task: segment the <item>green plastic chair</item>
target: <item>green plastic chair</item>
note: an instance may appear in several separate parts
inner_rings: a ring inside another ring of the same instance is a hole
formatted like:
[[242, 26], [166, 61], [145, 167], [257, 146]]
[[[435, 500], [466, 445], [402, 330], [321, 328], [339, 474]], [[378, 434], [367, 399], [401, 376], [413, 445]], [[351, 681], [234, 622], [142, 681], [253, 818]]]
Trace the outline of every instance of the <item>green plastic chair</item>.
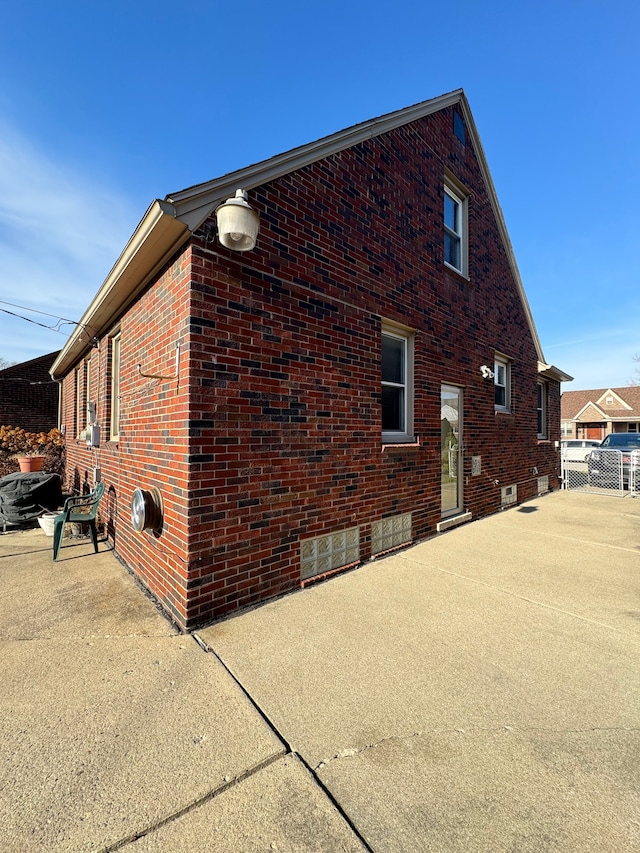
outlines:
[[53, 561], [57, 561], [62, 541], [65, 524], [69, 522], [89, 525], [96, 554], [98, 551], [96, 521], [98, 505], [105, 489], [105, 482], [100, 482], [92, 492], [68, 498], [64, 503], [63, 512], [54, 518], [53, 547]]

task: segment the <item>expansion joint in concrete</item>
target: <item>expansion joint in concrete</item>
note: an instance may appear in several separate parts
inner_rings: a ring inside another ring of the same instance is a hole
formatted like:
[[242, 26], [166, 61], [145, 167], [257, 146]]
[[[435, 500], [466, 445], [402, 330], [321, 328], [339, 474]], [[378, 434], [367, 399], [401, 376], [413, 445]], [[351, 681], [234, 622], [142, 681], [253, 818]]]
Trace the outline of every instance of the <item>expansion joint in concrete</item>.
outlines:
[[[345, 810], [329, 789], [325, 785], [319, 777], [315, 769], [310, 766], [302, 754], [293, 749], [284, 736], [262, 708], [220, 656], [195, 632], [192, 635], [196, 643], [207, 653], [213, 654], [267, 725], [284, 746], [285, 751], [284, 755], [291, 755], [301, 763], [313, 779], [316, 785], [323, 793], [340, 815], [361, 844], [367, 853], [374, 853], [373, 849], [368, 843]], [[103, 853], [111, 853], [111, 849], [100, 852]]]

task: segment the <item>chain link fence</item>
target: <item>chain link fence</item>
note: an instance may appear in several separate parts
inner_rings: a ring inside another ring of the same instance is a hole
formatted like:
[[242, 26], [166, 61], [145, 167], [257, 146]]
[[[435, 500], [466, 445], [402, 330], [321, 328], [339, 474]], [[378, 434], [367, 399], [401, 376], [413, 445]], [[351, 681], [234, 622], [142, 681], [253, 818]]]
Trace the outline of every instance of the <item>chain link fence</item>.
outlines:
[[631, 452], [612, 449], [597, 449], [585, 452], [584, 459], [576, 458], [575, 451], [572, 455], [569, 449], [563, 449], [561, 455], [563, 489], [576, 490], [599, 494], [615, 495], [623, 497], [628, 494], [634, 497], [640, 496], [640, 451], [636, 450]]

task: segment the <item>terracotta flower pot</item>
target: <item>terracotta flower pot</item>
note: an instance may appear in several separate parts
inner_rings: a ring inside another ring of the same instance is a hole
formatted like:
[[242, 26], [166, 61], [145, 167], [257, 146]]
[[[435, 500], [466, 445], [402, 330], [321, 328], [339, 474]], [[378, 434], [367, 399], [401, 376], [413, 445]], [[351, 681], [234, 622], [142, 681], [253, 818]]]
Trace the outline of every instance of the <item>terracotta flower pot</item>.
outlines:
[[17, 457], [21, 472], [34, 472], [41, 471], [44, 460], [44, 456], [28, 456], [24, 457]]

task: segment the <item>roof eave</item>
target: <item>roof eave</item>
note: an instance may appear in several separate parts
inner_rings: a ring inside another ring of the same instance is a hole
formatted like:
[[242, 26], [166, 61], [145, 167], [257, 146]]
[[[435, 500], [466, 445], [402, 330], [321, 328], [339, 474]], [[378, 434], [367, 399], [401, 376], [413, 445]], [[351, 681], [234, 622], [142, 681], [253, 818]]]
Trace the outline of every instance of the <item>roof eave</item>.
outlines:
[[560, 382], [566, 382], [573, 381], [574, 377], [566, 373], [553, 365], [544, 363], [543, 361], [538, 361], [538, 373], [546, 378]]
[[194, 232], [217, 206], [238, 188], [251, 190], [375, 137], [458, 103], [465, 98], [463, 89], [451, 92], [364, 122], [331, 135], [210, 181], [167, 195], [166, 200], [175, 206], [178, 215]]
[[[188, 236], [197, 230], [219, 204], [239, 187], [250, 190], [367, 140], [454, 105], [459, 105], [463, 113], [519, 293], [540, 363], [544, 364], [544, 357], [533, 318], [516, 262], [514, 253], [477, 129], [463, 89], [458, 90], [362, 123], [332, 135], [211, 181], [169, 194], [164, 201], [154, 201], [51, 369], [52, 378], [61, 377], [90, 346], [92, 339], [113, 324], [135, 297]], [[546, 377], [559, 381], [570, 381], [574, 378], [550, 365], [544, 365]]]
[[112, 269], [49, 371], [53, 379], [60, 379], [92, 345], [93, 340], [114, 324], [125, 309], [191, 234], [188, 225], [177, 217], [175, 207], [166, 201], [155, 200], [149, 208]]

